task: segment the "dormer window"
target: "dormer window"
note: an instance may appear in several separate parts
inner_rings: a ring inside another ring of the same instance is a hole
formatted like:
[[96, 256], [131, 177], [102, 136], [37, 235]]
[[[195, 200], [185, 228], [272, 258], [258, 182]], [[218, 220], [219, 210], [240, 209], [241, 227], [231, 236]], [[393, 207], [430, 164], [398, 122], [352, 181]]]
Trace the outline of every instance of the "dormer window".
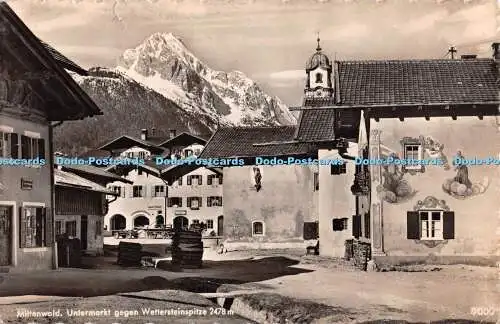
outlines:
[[323, 82], [322, 77], [324, 76], [320, 73], [316, 73], [315, 78], [316, 76], [315, 81], [317, 83], [321, 83]]
[[193, 155], [193, 151], [189, 149], [184, 151], [185, 158], [189, 157]]
[[139, 154], [138, 155], [139, 159], [145, 159], [146, 157], [146, 152], [142, 151], [137, 153]]

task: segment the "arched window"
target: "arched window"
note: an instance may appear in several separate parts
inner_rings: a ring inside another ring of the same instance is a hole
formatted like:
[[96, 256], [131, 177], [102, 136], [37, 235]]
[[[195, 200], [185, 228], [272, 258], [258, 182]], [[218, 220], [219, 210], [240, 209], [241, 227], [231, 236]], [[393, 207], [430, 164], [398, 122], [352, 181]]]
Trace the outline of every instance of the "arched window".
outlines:
[[263, 222], [257, 221], [252, 223], [252, 235], [264, 235], [264, 226]]
[[318, 83], [322, 83], [323, 82], [322, 79], [323, 75], [320, 73], [316, 73], [316, 81], [314, 82]]

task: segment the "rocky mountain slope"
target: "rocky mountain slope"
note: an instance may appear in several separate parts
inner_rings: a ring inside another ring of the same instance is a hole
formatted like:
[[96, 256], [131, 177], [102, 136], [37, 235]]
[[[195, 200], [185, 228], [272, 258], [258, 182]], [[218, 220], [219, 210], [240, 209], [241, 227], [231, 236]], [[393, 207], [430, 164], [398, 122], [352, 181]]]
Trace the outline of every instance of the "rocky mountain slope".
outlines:
[[238, 71], [229, 72], [215, 71], [199, 60], [187, 49], [181, 41], [171, 34], [155, 33], [134, 49], [126, 50], [119, 59], [117, 68], [94, 68], [90, 70], [90, 76], [82, 77], [74, 74], [73, 77], [103, 111], [105, 115], [76, 122], [67, 122], [55, 129], [55, 142], [57, 150], [70, 154], [76, 154], [96, 147], [112, 138], [125, 134], [138, 137], [140, 129], [156, 127], [160, 135], [167, 135], [169, 129], [176, 128], [179, 132], [186, 131], [202, 135], [210, 134], [218, 125], [292, 125], [297, 121], [281, 101], [264, 93], [256, 83]]

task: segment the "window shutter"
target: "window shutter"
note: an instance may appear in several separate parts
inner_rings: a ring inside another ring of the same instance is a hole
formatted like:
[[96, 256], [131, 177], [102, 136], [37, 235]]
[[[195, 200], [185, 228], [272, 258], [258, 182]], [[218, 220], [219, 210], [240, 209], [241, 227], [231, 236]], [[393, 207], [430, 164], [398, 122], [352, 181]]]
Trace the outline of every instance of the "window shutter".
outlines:
[[18, 134], [16, 133], [11, 133], [10, 136], [10, 157], [15, 159], [19, 158], [18, 138]]
[[187, 185], [191, 185], [192, 183], [192, 176], [188, 176], [187, 179]]
[[208, 175], [207, 178], [207, 185], [212, 185], [213, 180], [213, 176], [212, 175]]
[[155, 192], [156, 188], [156, 185], [151, 185], [151, 197], [156, 197], [156, 190]]
[[207, 207], [211, 207], [211, 197], [207, 197]]
[[198, 197], [198, 206], [201, 207], [202, 207], [202, 197]]
[[415, 211], [411, 211], [407, 212], [407, 239], [420, 239], [420, 230], [419, 217], [419, 213]]
[[180, 177], [178, 180], [178, 185], [181, 186], [182, 184], [182, 179], [184, 178]]
[[198, 176], [198, 185], [202, 185], [202, 176]]
[[454, 239], [454, 212], [449, 211], [445, 211], [444, 213], [443, 211], [443, 239]]
[[37, 140], [38, 146], [38, 155], [40, 159], [45, 159], [45, 140], [42, 138], [41, 138]]
[[361, 216], [359, 215], [353, 215], [352, 218], [353, 225], [352, 226], [352, 236], [356, 238], [359, 238], [361, 235]]
[[126, 197], [126, 189], [125, 191], [126, 187], [124, 186], [122, 187], [121, 188], [121, 197], [124, 198]]
[[25, 214], [25, 209], [22, 207], [20, 207], [19, 210], [19, 223], [20, 229], [19, 234], [20, 232], [19, 238], [19, 242], [20, 248], [25, 248], [26, 246], [26, 227], [27, 227]]
[[45, 231], [45, 244], [48, 248], [49, 247], [53, 246], [54, 237], [53, 236], [53, 231], [54, 233], [53, 226], [53, 216], [49, 207], [43, 209], [43, 216], [42, 216], [45, 220], [46, 224]]
[[187, 197], [187, 206], [186, 207], [190, 208], [191, 206], [191, 197]]
[[129, 188], [131, 189], [129, 193], [129, 197], [132, 198], [134, 197], [134, 187], [133, 186]]
[[21, 135], [21, 158], [26, 159], [27, 159], [31, 158], [30, 153], [30, 138], [24, 135]]
[[219, 185], [222, 185], [223, 183], [223, 176], [221, 175], [218, 176]]

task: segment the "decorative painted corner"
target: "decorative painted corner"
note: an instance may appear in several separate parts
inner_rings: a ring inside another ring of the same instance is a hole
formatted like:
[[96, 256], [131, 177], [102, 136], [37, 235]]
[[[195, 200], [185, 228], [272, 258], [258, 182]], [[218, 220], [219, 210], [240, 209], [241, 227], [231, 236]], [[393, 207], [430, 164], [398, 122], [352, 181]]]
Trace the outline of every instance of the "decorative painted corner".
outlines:
[[415, 240], [413, 241], [417, 244], [423, 245], [429, 248], [433, 248], [442, 247], [448, 243], [448, 240]]
[[414, 211], [418, 211], [424, 209], [432, 208], [433, 209], [440, 209], [448, 211], [450, 210], [449, 206], [447, 205], [445, 200], [440, 200], [432, 196], [428, 196], [423, 200], [419, 200], [415, 206], [414, 207]]

